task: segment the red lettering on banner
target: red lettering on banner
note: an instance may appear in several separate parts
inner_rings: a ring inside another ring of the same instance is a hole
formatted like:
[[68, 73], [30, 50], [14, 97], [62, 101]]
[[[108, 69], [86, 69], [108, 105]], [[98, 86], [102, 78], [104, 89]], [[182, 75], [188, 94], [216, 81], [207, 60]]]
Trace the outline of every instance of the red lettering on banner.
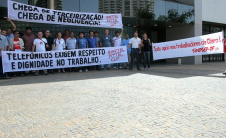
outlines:
[[[197, 48], [192, 49], [193, 53], [201, 52], [214, 51], [215, 46], [211, 46], [209, 47], [204, 47], [196, 49]], [[215, 50], [216, 52], [216, 49]]]
[[111, 16], [106, 16], [106, 19], [109, 19], [118, 18], [118, 15], [109, 15]]
[[108, 51], [109, 57], [110, 58], [112, 62], [117, 61], [121, 58], [119, 57], [122, 57], [123, 56], [121, 52], [125, 51], [122, 49], [124, 48], [118, 48], [120, 49], [110, 50]]

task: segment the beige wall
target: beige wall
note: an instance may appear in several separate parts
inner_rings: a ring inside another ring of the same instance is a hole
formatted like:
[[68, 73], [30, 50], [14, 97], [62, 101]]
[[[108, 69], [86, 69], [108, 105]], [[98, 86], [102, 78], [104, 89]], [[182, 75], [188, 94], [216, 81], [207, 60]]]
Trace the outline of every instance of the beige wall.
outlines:
[[202, 20], [205, 21], [218, 23], [222, 23], [225, 24], [226, 22], [226, 15], [225, 17], [226, 9], [226, 0], [202, 0]]

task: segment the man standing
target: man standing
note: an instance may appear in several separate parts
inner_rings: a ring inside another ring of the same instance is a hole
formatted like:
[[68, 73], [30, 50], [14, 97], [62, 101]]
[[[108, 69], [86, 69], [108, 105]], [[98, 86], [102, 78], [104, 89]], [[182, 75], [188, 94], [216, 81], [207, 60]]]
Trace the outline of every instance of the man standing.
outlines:
[[[124, 46], [128, 47], [129, 45], [130, 39], [129, 38], [129, 34], [126, 34], [126, 38], [122, 40], [122, 41], [121, 45]], [[131, 48], [130, 46], [127, 50], [128, 62], [130, 66], [131, 60]], [[123, 67], [124, 65], [124, 69], [127, 69], [127, 63], [124, 63]]]
[[74, 33], [72, 32], [70, 32], [70, 36], [66, 41], [66, 46], [67, 50], [72, 50], [76, 49], [76, 38], [74, 38]]
[[[119, 33], [117, 30], [115, 33], [115, 37], [113, 37], [113, 41], [114, 47], [120, 47], [121, 45], [121, 40], [123, 33], [123, 27], [122, 30], [120, 34]], [[114, 66], [115, 70], [117, 68], [121, 69], [122, 68], [121, 63], [115, 63]]]
[[[89, 35], [91, 36], [87, 37], [88, 44], [88, 48], [96, 48], [97, 46], [96, 38], [94, 37], [94, 33], [91, 29], [91, 31], [89, 31]], [[96, 66], [90, 66], [89, 70], [90, 68], [90, 70], [94, 70], [94, 67]]]
[[[100, 46], [103, 47], [111, 47], [112, 45], [112, 38], [109, 34], [108, 28], [107, 30], [106, 28], [105, 33], [100, 39]], [[107, 69], [110, 70], [110, 68], [111, 64], [107, 64]], [[103, 70], [104, 69], [104, 65], [101, 65], [101, 69]]]
[[[83, 32], [79, 32], [79, 38], [77, 39], [77, 43], [76, 48], [79, 49], [84, 49], [88, 48], [88, 43], [87, 39], [84, 38], [84, 33]], [[83, 67], [86, 72], [88, 72], [88, 71], [87, 67]], [[82, 72], [82, 66], [79, 70], [79, 72]]]
[[[32, 52], [37, 51], [35, 52], [46, 52], [46, 47], [48, 47], [48, 44], [46, 39], [42, 37], [44, 36], [43, 35], [41, 31], [39, 31], [37, 35], [38, 35], [38, 38], [35, 39], [33, 43]], [[47, 70], [43, 70], [43, 75], [48, 75]], [[35, 76], [38, 76], [39, 74], [39, 70], [35, 71]], [[35, 49], [36, 47], [36, 50]]]
[[[26, 32], [25, 36], [24, 34], [22, 38], [24, 42], [24, 49], [25, 47], [24, 51], [26, 51], [31, 52], [32, 50], [32, 48], [34, 40], [36, 37], [33, 33], [32, 35], [32, 28], [28, 27], [26, 27]], [[26, 75], [30, 72], [28, 71], [26, 71], [25, 74]]]
[[[50, 36], [50, 30], [46, 29], [48, 30], [45, 30], [45, 35], [43, 36], [47, 41], [48, 47], [46, 47], [46, 51], [51, 51], [52, 49], [53, 41], [53, 37]], [[54, 70], [53, 69], [49, 69], [48, 72], [54, 74]]]
[[96, 39], [96, 46], [97, 48], [100, 47], [100, 38], [98, 37], [98, 33], [99, 32], [95, 31], [94, 35]]
[[[8, 28], [7, 31], [7, 35], [6, 36], [8, 40], [8, 43], [13, 37], [14, 39], [14, 36], [12, 30], [12, 29]], [[10, 22], [13, 27], [13, 32], [14, 31], [16, 30], [16, 25], [12, 22], [10, 18], [7, 18], [7, 21]]]
[[70, 30], [66, 29], [63, 35], [63, 39], [64, 39], [66, 43], [66, 41], [70, 36], [69, 35], [69, 31]]
[[9, 45], [7, 38], [5, 36], [1, 35], [1, 28], [0, 30], [0, 79], [4, 79], [2, 78], [6, 79], [10, 79], [10, 76], [9, 78], [8, 73], [3, 73], [3, 71], [2, 58], [1, 51], [6, 51], [6, 50]]
[[[72, 50], [76, 49], [76, 38], [74, 38], [74, 33], [72, 32], [70, 32], [70, 36], [66, 41], [66, 46], [67, 50]], [[74, 69], [75, 72], [75, 68], [71, 68], [68, 70], [72, 71]]]
[[32, 28], [28, 27], [26, 27], [26, 32], [25, 36], [24, 34], [22, 38], [24, 42], [25, 51], [27, 51], [31, 52], [32, 50], [33, 43], [36, 38], [37, 37], [33, 34], [32, 33]]
[[131, 57], [131, 62], [129, 70], [133, 70], [134, 59], [135, 55], [137, 59], [137, 70], [142, 70], [140, 69], [139, 60], [139, 53], [141, 52], [140, 50], [141, 44], [141, 40], [138, 36], [138, 32], [136, 30], [134, 33], [134, 37], [132, 38], [131, 39], [129, 43], [129, 47], [128, 45], [127, 49], [131, 47], [132, 44]]
[[[14, 37], [11, 39], [10, 40], [10, 47], [11, 51], [24, 51], [24, 43], [22, 39], [20, 38], [19, 37], [19, 32], [20, 31], [16, 30], [12, 33], [14, 33]], [[14, 77], [18, 75], [20, 76], [24, 76], [23, 72], [14, 72], [13, 75]]]

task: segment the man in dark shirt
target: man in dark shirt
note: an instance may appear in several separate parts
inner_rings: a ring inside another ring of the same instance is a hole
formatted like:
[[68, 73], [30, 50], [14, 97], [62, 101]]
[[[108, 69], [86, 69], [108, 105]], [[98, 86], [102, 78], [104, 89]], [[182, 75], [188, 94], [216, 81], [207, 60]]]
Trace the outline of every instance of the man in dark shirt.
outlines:
[[24, 34], [22, 38], [24, 42], [25, 51], [30, 51], [31, 53], [32, 49], [34, 39], [36, 39], [36, 37], [33, 33], [32, 35], [32, 28], [28, 27], [26, 27], [26, 32], [25, 36]]
[[50, 30], [46, 29], [48, 30], [45, 30], [44, 34], [45, 32], [44, 37], [45, 38], [46, 38], [48, 45], [48, 47], [46, 47], [46, 51], [51, 51], [52, 49], [53, 39], [50, 35]]
[[[45, 30], [44, 34], [44, 38], [46, 38], [48, 46], [46, 47], [46, 51], [51, 51], [52, 49], [53, 42], [54, 40], [53, 39], [50, 35], [50, 30], [46, 29], [48, 30]], [[54, 70], [53, 69], [49, 69], [48, 72], [54, 74]]]

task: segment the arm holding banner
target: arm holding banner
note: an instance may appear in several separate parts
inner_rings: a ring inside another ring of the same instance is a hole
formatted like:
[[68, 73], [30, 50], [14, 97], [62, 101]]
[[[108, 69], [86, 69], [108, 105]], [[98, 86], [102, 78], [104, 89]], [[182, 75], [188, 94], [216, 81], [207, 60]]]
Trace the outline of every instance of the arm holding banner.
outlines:
[[120, 34], [122, 37], [123, 33], [123, 24], [122, 27], [121, 34]]
[[17, 29], [16, 25], [12, 22], [10, 18], [7, 18], [7, 21], [9, 21], [13, 27], [13, 31], [15, 31]]

